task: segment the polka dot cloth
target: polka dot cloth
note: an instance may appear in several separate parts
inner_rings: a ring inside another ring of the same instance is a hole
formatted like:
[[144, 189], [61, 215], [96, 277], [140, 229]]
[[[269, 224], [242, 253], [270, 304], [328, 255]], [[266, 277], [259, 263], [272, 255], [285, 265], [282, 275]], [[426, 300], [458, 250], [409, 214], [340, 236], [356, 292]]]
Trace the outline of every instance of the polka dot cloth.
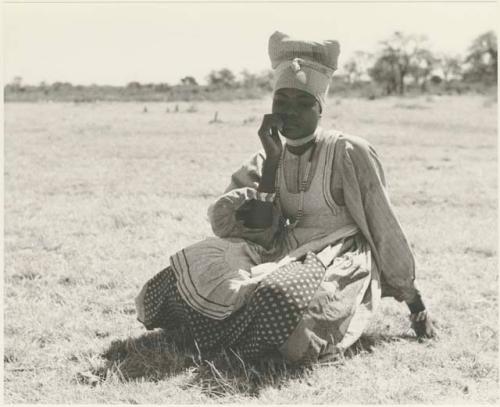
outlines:
[[144, 324], [147, 329], [153, 329], [159, 327], [166, 329], [173, 329], [183, 323], [186, 319], [187, 315], [186, 310], [187, 306], [181, 298], [177, 290], [175, 274], [169, 266], [147, 282], [147, 287], [144, 299], [144, 307], [145, 313]]
[[148, 329], [158, 328], [171, 329], [181, 324], [186, 323], [202, 352], [231, 347], [238, 350], [241, 355], [248, 358], [253, 358], [280, 347], [288, 338], [299, 322], [303, 313], [312, 299], [324, 277], [325, 268], [314, 253], [308, 253], [304, 262], [293, 262], [280, 268], [261, 281], [245, 306], [224, 320], [215, 320], [205, 316], [190, 308], [182, 299], [177, 289], [175, 275], [170, 268], [165, 269], [148, 282], [144, 303], [146, 316], [145, 324]]

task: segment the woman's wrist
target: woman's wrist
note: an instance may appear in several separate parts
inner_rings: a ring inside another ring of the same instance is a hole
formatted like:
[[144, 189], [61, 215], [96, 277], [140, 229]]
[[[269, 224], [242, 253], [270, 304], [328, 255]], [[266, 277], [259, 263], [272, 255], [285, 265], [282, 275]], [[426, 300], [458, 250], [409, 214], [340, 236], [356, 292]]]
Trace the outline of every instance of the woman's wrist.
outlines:
[[257, 189], [258, 192], [269, 193], [275, 193], [275, 184], [276, 172], [278, 168], [279, 164], [279, 160], [273, 159], [267, 159], [264, 161], [261, 181]]
[[410, 302], [407, 302], [407, 305], [412, 315], [413, 314], [417, 314], [423, 311], [426, 309], [420, 294], [417, 294], [415, 298]]
[[275, 192], [264, 192], [257, 190], [254, 199], [261, 202], [270, 202], [270, 203], [274, 202], [275, 196], [276, 195]]
[[264, 163], [267, 163], [269, 165], [279, 166], [278, 165], [281, 158], [281, 155], [266, 155], [266, 159], [265, 159]]
[[278, 156], [277, 158], [267, 158], [264, 160], [263, 167], [263, 173], [268, 172], [275, 174], [278, 168], [280, 160]]

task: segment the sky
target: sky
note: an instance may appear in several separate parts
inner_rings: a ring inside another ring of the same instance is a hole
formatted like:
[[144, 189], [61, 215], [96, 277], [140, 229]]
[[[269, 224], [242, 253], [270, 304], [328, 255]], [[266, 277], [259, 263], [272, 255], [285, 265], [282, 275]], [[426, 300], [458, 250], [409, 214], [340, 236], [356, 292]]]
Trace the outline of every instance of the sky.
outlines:
[[26, 84], [52, 83], [56, 81], [66, 81], [74, 84], [125, 85], [132, 81], [177, 84], [183, 76], [192, 75], [202, 84], [210, 71], [227, 67], [237, 74], [245, 69], [251, 72], [260, 72], [270, 67], [267, 51], [267, 40], [276, 29], [298, 38], [313, 39], [336, 39], [341, 45], [339, 65], [343, 65], [356, 50], [376, 52], [379, 42], [398, 30], [410, 34], [427, 35], [431, 49], [437, 52], [463, 55], [474, 38], [488, 30], [496, 30], [499, 15], [497, 3], [458, 2], [412, 3], [363, 2], [343, 3], [306, 2], [268, 3], [181, 3], [177, 2], [109, 3], [59, 3], [49, 2], [37, 4], [32, 2], [16, 3], [12, 2], [3, 4], [3, 71], [4, 83], [10, 83], [15, 76], [20, 76]]

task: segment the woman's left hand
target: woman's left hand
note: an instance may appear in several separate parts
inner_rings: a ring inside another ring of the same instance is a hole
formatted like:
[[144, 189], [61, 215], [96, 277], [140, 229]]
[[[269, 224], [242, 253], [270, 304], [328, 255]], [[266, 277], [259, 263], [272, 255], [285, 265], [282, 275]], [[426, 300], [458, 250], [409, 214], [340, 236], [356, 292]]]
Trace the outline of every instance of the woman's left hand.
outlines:
[[410, 319], [412, 328], [415, 332], [418, 338], [433, 338], [437, 336], [437, 332], [434, 324], [428, 314], [426, 310], [421, 311], [421, 312], [410, 315]]

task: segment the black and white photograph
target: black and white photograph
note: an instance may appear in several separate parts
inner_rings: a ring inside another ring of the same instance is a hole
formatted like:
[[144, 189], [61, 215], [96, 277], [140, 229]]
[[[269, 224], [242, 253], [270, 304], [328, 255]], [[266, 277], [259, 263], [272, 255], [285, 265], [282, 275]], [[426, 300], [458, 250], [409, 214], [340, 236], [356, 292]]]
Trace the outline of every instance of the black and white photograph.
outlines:
[[498, 339], [498, 92], [497, 31], [499, 16], [497, 1], [84, 1], [9, 1], [3, 1], [3, 366], [3, 402], [7, 404], [404, 404], [499, 404]]

